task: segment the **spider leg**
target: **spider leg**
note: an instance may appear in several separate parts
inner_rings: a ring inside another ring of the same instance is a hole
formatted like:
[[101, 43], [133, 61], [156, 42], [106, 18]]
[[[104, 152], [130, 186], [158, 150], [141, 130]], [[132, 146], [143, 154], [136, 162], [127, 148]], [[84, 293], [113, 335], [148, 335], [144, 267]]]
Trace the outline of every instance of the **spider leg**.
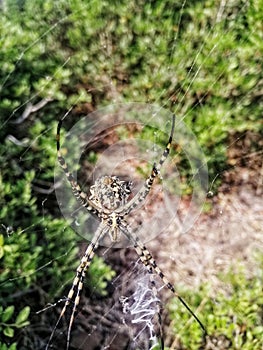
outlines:
[[158, 267], [156, 262], [146, 247], [140, 240], [136, 235], [128, 230], [127, 226], [121, 224], [120, 229], [125, 236], [132, 242], [135, 249], [140, 259], [150, 274], [156, 273], [160, 277], [164, 284], [179, 300], [198, 323], [204, 332], [204, 334], [208, 334], [203, 324], [180, 295], [178, 294], [173, 286], [163, 273], [161, 269]]
[[45, 350], [48, 350], [51, 342], [54, 336], [56, 330], [61, 320], [64, 315], [69, 304], [72, 302], [74, 303], [73, 309], [71, 315], [67, 333], [67, 342], [66, 349], [69, 349], [70, 340], [70, 336], [76, 310], [80, 300], [80, 294], [82, 290], [83, 286], [83, 282], [86, 272], [89, 267], [97, 249], [100, 241], [106, 233], [108, 229], [104, 222], [101, 222], [92, 240], [88, 246], [85, 252], [77, 269], [75, 277], [71, 288], [68, 293], [66, 301], [57, 321], [53, 329], [48, 342], [46, 346]]
[[150, 176], [147, 178], [144, 184], [135, 197], [124, 206], [119, 208], [116, 212], [120, 213], [125, 216], [126, 215], [127, 215], [143, 201], [144, 201], [147, 196], [149, 193], [153, 184], [155, 178], [160, 174], [160, 170], [163, 164], [167, 158], [169, 154], [172, 142], [175, 124], [175, 115], [173, 115], [171, 132], [169, 138], [168, 142], [164, 151], [157, 165], [154, 163]]
[[99, 209], [94, 203], [89, 200], [87, 194], [81, 190], [81, 189], [79, 185], [75, 179], [73, 175], [69, 170], [68, 166], [60, 150], [60, 130], [62, 125], [63, 119], [64, 118], [60, 119], [57, 128], [57, 132], [56, 136], [57, 146], [58, 161], [66, 176], [71, 186], [73, 194], [81, 204], [84, 207], [89, 211], [96, 215], [98, 218], [99, 216]]

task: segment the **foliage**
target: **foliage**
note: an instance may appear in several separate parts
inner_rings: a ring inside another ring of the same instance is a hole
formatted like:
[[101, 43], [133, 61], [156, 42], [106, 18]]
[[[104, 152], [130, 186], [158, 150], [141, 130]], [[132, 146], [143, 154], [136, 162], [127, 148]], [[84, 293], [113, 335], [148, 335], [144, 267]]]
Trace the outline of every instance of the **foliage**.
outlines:
[[[43, 98], [52, 98], [55, 102], [53, 108], [57, 113], [77, 103], [81, 105], [91, 101], [96, 107], [117, 101], [144, 101], [167, 105], [167, 99], [172, 102], [171, 109], [176, 111], [196, 134], [207, 156], [212, 177], [226, 167], [226, 148], [223, 143], [231, 131], [261, 130], [262, 101], [259, 100], [258, 91], [262, 88], [260, 59], [263, 50], [261, 33], [262, 11], [258, 11], [261, 2], [255, 0], [251, 2], [234, 1], [226, 8], [224, 16], [219, 17], [218, 4], [213, 1], [206, 1], [205, 10], [202, 2], [188, 3], [183, 8], [180, 2], [160, 1], [132, 3], [123, 2], [109, 5], [107, 1], [92, 1], [90, 5], [79, 1], [68, 1], [64, 0], [59, 2], [59, 7], [50, 1], [36, 1], [33, 13], [30, 1], [25, 1], [23, 7], [23, 17], [18, 17], [21, 7], [16, 10], [12, 0], [13, 11], [6, 11], [2, 21], [2, 31], [10, 36], [3, 36], [3, 48], [0, 59], [5, 63], [1, 78], [4, 82], [7, 76], [10, 82], [16, 77], [16, 84], [12, 84], [10, 89], [3, 89], [4, 111], [1, 115], [5, 118], [11, 114], [18, 115], [20, 105], [29, 98], [33, 101]], [[113, 98], [112, 85], [118, 95]], [[156, 27], [156, 22], [162, 22], [162, 28]], [[180, 22], [180, 28], [175, 27]], [[50, 120], [50, 115], [44, 118]], [[9, 100], [10, 92], [13, 97]]]
[[[224, 339], [225, 343], [225, 348], [236, 350], [243, 349], [247, 350], [262, 349], [263, 343], [263, 324], [262, 320], [263, 304], [262, 290], [263, 284], [262, 272], [263, 262], [263, 256], [261, 256], [258, 268], [259, 274], [249, 278], [247, 277], [245, 272], [239, 267], [234, 267], [226, 274], [222, 274], [221, 278], [227, 288], [225, 292], [221, 291], [212, 297], [210, 289], [208, 285], [202, 285], [198, 292], [185, 292], [185, 298], [190, 301], [191, 306], [203, 305], [199, 309], [199, 315], [206, 327], [210, 339], [221, 341]], [[189, 316], [185, 311], [184, 307], [178, 304], [178, 300], [174, 300], [170, 306], [170, 311], [173, 327], [173, 333], [179, 338], [182, 348], [197, 349], [202, 349], [202, 332], [199, 326], [194, 321], [190, 326], [187, 322]], [[181, 326], [187, 324], [182, 330]]]
[[107, 295], [107, 286], [108, 282], [112, 280], [112, 278], [116, 275], [115, 271], [110, 268], [104, 261], [102, 258], [95, 256], [89, 269], [89, 276], [88, 283], [91, 288], [92, 286], [92, 291], [94, 291], [98, 294], [105, 296]]
[[[28, 317], [30, 312], [30, 308], [27, 306], [22, 309], [15, 318], [14, 322], [11, 322], [12, 317], [13, 319], [15, 309], [13, 305], [10, 306], [9, 306], [5, 309], [4, 310], [2, 306], [0, 306], [0, 331], [5, 337], [9, 338], [13, 338], [14, 336], [14, 328], [22, 328], [28, 325], [29, 324]], [[7, 347], [7, 345], [0, 343], [0, 348], [3, 350], [16, 350], [16, 344], [14, 343]]]
[[[19, 329], [29, 324], [29, 306], [33, 295], [37, 296], [41, 292], [41, 288], [36, 286], [42, 286], [43, 290], [49, 290], [51, 296], [56, 290], [55, 286], [46, 282], [54, 280], [63, 274], [65, 279], [69, 277], [69, 268], [77, 251], [71, 250], [67, 255], [61, 245], [59, 232], [64, 232], [63, 242], [69, 246], [73, 246], [74, 235], [70, 230], [66, 229], [64, 221], [60, 219], [51, 220], [50, 216], [43, 217], [43, 213], [39, 210], [36, 196], [32, 189], [36, 174], [34, 170], [24, 170], [25, 163], [29, 162], [29, 158], [24, 162], [20, 160], [21, 146], [17, 146], [7, 140], [0, 150], [0, 155], [2, 167], [0, 181], [1, 204], [0, 215], [1, 220], [0, 249], [0, 266], [1, 272], [0, 276], [1, 290], [2, 319], [0, 331], [2, 341], [9, 345], [8, 337], [16, 338], [20, 332]], [[0, 349], [8, 348], [3, 342]], [[15, 350], [15, 343], [9, 348]], [[46, 250], [47, 242], [51, 243]], [[42, 268], [46, 263], [46, 269]], [[7, 322], [12, 319], [11, 323]]]

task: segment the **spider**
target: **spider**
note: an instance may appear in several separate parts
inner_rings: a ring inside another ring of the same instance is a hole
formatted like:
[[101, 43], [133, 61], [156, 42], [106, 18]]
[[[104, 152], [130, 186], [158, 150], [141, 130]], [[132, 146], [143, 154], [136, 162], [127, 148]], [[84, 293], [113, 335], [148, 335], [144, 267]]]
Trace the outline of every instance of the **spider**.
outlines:
[[150, 175], [136, 195], [128, 202], [128, 198], [131, 192], [131, 182], [122, 181], [116, 176], [104, 176], [96, 180], [94, 185], [90, 189], [90, 196], [81, 190], [81, 188], [68, 168], [67, 164], [60, 150], [60, 132], [62, 124], [64, 118], [60, 119], [57, 128], [57, 133], [56, 137], [57, 145], [58, 162], [64, 171], [67, 178], [71, 186], [72, 191], [76, 198], [87, 211], [91, 213], [101, 221], [79, 264], [72, 286], [69, 291], [64, 305], [46, 346], [46, 350], [48, 350], [56, 330], [70, 303], [73, 305], [67, 332], [66, 345], [66, 349], [69, 350], [71, 332], [75, 314], [80, 301], [80, 296], [83, 286], [83, 280], [98, 247], [101, 239], [108, 233], [112, 242], [118, 242], [121, 234], [125, 236], [131, 242], [141, 261], [151, 275], [155, 273], [159, 276], [163, 283], [179, 300], [198, 323], [206, 335], [206, 330], [203, 324], [187, 304], [182, 297], [178, 294], [173, 286], [165, 276], [146, 247], [134, 233], [129, 229], [126, 217], [141, 203], [145, 200], [151, 189], [155, 178], [160, 175], [160, 171], [162, 166], [169, 154], [172, 142], [175, 124], [175, 117], [173, 114], [172, 125], [169, 139], [165, 149], [158, 163], [154, 163]]

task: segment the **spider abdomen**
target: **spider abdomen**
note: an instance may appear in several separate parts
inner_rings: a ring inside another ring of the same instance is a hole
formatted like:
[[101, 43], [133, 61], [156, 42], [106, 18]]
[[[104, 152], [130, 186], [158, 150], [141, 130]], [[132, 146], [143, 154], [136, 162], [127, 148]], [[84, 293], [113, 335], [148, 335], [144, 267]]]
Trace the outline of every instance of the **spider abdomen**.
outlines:
[[98, 206], [103, 209], [106, 209], [112, 211], [127, 203], [129, 196], [131, 192], [130, 185], [131, 187], [131, 182], [122, 181], [118, 177], [114, 176], [103, 176], [95, 181], [95, 183], [90, 189], [91, 196], [88, 198], [92, 201]]

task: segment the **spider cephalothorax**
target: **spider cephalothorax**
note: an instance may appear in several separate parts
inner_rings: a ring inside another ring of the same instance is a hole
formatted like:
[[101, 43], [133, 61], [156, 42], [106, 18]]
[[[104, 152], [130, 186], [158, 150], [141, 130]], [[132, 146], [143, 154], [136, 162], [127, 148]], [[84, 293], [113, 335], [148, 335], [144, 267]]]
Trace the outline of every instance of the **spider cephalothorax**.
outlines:
[[131, 192], [131, 182], [122, 181], [116, 176], [104, 176], [96, 180], [94, 185], [90, 189], [91, 197], [90, 195], [89, 200], [93, 202], [96, 206], [106, 210], [113, 211], [127, 203], [129, 196]]
[[[46, 349], [48, 349], [57, 327], [69, 304], [73, 303], [73, 309], [71, 314], [67, 333], [66, 348], [68, 350], [70, 342], [70, 336], [76, 310], [80, 300], [80, 294], [83, 287], [83, 280], [98, 247], [100, 242], [106, 234], [109, 234], [112, 241], [117, 242], [120, 234], [123, 234], [133, 245], [141, 261], [147, 269], [150, 274], [155, 273], [160, 277], [166, 287], [177, 297], [199, 324], [206, 334], [206, 330], [201, 322], [177, 292], [173, 286], [165, 276], [148, 250], [135, 233], [131, 231], [126, 221], [126, 217], [145, 200], [149, 193], [153, 184], [155, 178], [160, 175], [160, 171], [163, 164], [169, 155], [175, 123], [175, 117], [173, 116], [172, 126], [169, 139], [165, 149], [158, 163], [154, 163], [152, 169], [151, 173], [138, 193], [129, 201], [131, 190], [131, 182], [122, 181], [117, 176], [104, 176], [95, 181], [95, 183], [90, 189], [90, 196], [81, 190], [81, 188], [70, 171], [66, 162], [60, 151], [60, 131], [63, 119], [59, 121], [57, 131], [57, 142], [58, 160], [71, 186], [73, 193], [82, 206], [99, 219], [100, 223], [80, 262], [71, 288], [69, 292], [63, 308], [47, 344]], [[163, 342], [162, 349], [164, 349]]]

